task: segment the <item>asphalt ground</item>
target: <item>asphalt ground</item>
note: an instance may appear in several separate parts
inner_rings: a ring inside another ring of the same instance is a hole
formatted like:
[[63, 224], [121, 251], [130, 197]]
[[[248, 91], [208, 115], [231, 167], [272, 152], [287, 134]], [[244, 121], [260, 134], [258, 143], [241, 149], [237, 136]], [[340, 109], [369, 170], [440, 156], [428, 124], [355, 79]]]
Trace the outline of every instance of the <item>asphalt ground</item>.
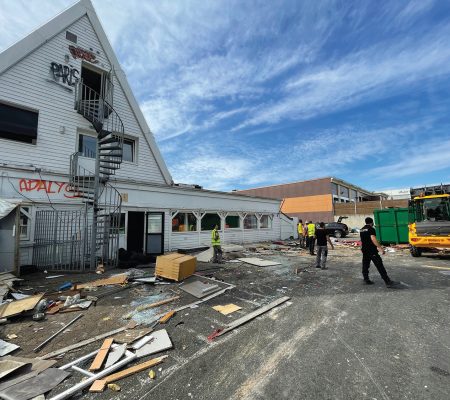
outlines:
[[[144, 371], [117, 382], [122, 387], [120, 392], [105, 391], [99, 394], [83, 394], [86, 399], [215, 399], [437, 399], [448, 400], [450, 396], [450, 274], [450, 258], [433, 255], [413, 259], [406, 250], [389, 253], [382, 257], [391, 278], [405, 283], [402, 289], [386, 289], [375, 268], [371, 267], [371, 277], [376, 283], [370, 286], [363, 285], [361, 277], [361, 255], [358, 249], [339, 247], [329, 253], [328, 270], [315, 269], [313, 258], [305, 253], [277, 253], [258, 257], [279, 261], [283, 265], [263, 268], [241, 263], [228, 263], [223, 266], [200, 264], [199, 268], [215, 278], [236, 285], [234, 289], [195, 308], [181, 311], [165, 326], [175, 347], [165, 353], [170, 357], [155, 369], [157, 379], [151, 380]], [[133, 309], [132, 301], [139, 297], [154, 295], [156, 290], [172, 297], [177, 288], [170, 285], [166, 287], [142, 286], [127, 290], [117, 295], [120, 299], [106, 299], [86, 312], [83, 323], [49, 345], [48, 352], [74, 342], [74, 337], [80, 340], [98, 333], [90, 324], [102, 325], [101, 333], [122, 325], [121, 316]], [[210, 343], [206, 338], [211, 332], [281, 296], [290, 296], [291, 300]], [[243, 308], [226, 317], [212, 309], [213, 305], [233, 303]], [[78, 357], [98, 347], [98, 343], [64, 356], [62, 363]], [[52, 392], [57, 393], [80, 380], [80, 376], [73, 376]], [[195, 299], [183, 295], [182, 302], [187, 304]], [[73, 315], [60, 315], [65, 318], [71, 319]]]

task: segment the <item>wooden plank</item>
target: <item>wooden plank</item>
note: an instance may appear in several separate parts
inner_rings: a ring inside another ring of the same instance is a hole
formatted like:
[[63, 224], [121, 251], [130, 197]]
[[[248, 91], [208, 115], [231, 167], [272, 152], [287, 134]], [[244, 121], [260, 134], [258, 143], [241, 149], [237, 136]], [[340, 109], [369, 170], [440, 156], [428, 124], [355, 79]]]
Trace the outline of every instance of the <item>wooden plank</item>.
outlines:
[[6, 318], [17, 315], [21, 314], [23, 312], [33, 310], [34, 308], [44, 295], [40, 293], [39, 295], [31, 296], [27, 298], [21, 300], [17, 300], [10, 303], [3, 304], [0, 308], [0, 318]]
[[136, 311], [141, 311], [156, 307], [169, 303], [176, 300], [180, 298], [180, 296], [176, 296], [174, 297], [157, 302], [151, 304], [138, 306], [136, 309]]
[[175, 314], [175, 311], [170, 311], [164, 315], [159, 321], [160, 324], [164, 324], [168, 322]]
[[129, 368], [124, 370], [105, 377], [103, 379], [94, 381], [94, 382], [88, 391], [92, 392], [99, 392], [103, 391], [107, 384], [114, 382], [129, 376], [135, 373], [140, 372], [144, 370], [159, 364], [169, 356], [160, 356], [162, 357], [155, 358], [148, 361]]
[[230, 303], [231, 304], [223, 305], [219, 305], [212, 307], [215, 310], [223, 314], [223, 315], [227, 315], [239, 310], [242, 308], [234, 304]]
[[99, 370], [102, 366], [107, 356], [111, 346], [113, 342], [113, 338], [107, 338], [103, 343], [101, 347], [91, 365], [89, 368], [89, 371], [95, 371]]
[[89, 287], [95, 287], [111, 285], [121, 285], [127, 283], [128, 277], [126, 274], [121, 274], [112, 277], [98, 280], [85, 283], [81, 284], [78, 284], [74, 285], [75, 289], [81, 289]]

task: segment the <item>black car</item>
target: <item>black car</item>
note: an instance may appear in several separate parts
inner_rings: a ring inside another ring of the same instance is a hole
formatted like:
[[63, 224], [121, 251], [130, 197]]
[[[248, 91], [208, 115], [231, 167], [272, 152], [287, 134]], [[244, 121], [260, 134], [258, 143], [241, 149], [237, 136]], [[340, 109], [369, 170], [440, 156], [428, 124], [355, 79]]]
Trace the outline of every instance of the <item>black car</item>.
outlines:
[[348, 226], [346, 224], [339, 222], [329, 222], [331, 223], [326, 223], [325, 226], [326, 231], [329, 236], [333, 236], [337, 238], [345, 237], [349, 232]]

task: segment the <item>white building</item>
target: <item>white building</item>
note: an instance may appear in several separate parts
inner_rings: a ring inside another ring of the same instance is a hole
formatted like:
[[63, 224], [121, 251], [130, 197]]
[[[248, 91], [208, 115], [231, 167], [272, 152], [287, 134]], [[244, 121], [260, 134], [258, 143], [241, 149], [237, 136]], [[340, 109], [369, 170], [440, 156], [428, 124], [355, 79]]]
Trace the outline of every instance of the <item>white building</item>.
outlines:
[[[20, 206], [0, 220], [0, 270], [9, 270], [20, 265], [32, 264], [58, 269], [80, 269], [93, 257], [89, 247], [93, 234], [96, 245], [95, 263], [117, 253], [118, 246], [137, 253], [160, 254], [168, 250], [209, 246], [212, 226], [220, 222], [222, 243], [239, 243], [278, 239], [293, 235], [292, 221], [279, 213], [280, 201], [205, 190], [186, 185], [175, 185], [111, 46], [89, 0], [82, 0], [0, 54], [0, 199]], [[95, 201], [93, 195], [96, 169], [100, 188]], [[93, 219], [97, 222], [92, 230]]]
[[410, 199], [410, 188], [405, 188], [401, 189], [393, 189], [383, 190], [382, 192], [388, 196], [388, 199], [396, 200], [409, 199]]

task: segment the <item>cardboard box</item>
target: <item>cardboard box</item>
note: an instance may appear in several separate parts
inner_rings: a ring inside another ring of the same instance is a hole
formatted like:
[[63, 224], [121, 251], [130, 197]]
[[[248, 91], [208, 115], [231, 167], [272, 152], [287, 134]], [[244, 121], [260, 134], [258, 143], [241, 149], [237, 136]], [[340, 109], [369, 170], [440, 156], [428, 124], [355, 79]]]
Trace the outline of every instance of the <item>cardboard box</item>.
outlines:
[[156, 261], [155, 276], [161, 277], [177, 281], [181, 281], [194, 274], [196, 269], [196, 257], [191, 256], [177, 253], [169, 254], [168, 255], [158, 256]]

